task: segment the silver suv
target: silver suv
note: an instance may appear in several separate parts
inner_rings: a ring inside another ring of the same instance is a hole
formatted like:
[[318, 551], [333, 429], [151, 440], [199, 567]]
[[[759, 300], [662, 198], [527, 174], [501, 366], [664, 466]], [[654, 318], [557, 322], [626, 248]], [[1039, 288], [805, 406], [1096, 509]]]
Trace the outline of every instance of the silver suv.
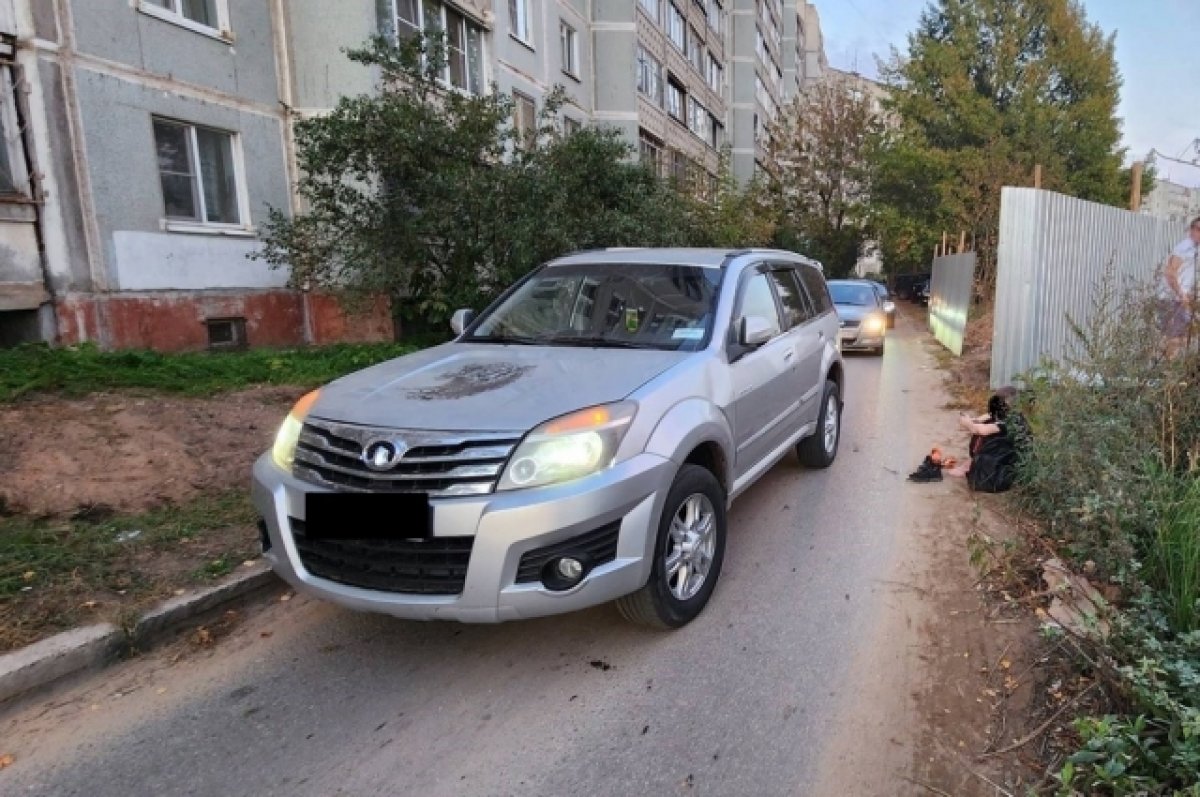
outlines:
[[679, 627], [698, 616], [716, 586], [726, 542], [726, 507], [795, 446], [804, 465], [827, 468], [839, 449], [843, 381], [838, 322], [819, 264], [787, 251], [641, 249], [582, 253], [560, 258], [532, 272], [475, 320], [467, 310], [454, 314], [455, 341], [349, 375], [303, 397], [284, 421], [273, 447], [253, 467], [253, 500], [260, 515], [264, 555], [294, 587], [352, 608], [384, 612], [406, 618], [493, 622], [576, 610], [614, 600], [627, 619], [663, 628]]

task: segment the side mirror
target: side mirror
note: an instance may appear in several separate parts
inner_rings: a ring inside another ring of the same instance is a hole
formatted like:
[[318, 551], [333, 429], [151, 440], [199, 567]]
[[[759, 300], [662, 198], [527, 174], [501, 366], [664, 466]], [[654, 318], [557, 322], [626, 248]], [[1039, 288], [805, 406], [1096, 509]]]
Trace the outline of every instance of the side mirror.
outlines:
[[475, 312], [470, 309], [458, 309], [452, 316], [450, 320], [450, 326], [455, 336], [460, 336], [475, 318]]
[[741, 346], [751, 349], [760, 347], [772, 339], [774, 333], [774, 329], [769, 321], [759, 316], [747, 316], [740, 320], [738, 328], [738, 342]]

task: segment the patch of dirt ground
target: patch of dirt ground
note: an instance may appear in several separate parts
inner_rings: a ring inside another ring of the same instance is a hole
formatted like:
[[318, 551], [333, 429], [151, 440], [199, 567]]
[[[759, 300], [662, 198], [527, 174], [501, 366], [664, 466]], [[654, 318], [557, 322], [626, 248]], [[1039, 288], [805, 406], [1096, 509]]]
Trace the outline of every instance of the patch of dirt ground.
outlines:
[[254, 459], [270, 446], [274, 433], [293, 402], [304, 392], [302, 388], [266, 387], [203, 398], [117, 393], [102, 393], [79, 399], [39, 395], [0, 408], [0, 506], [9, 512], [35, 516], [69, 515], [98, 507], [118, 513], [134, 513], [164, 505], [180, 505], [201, 495], [225, 492], [245, 486]]

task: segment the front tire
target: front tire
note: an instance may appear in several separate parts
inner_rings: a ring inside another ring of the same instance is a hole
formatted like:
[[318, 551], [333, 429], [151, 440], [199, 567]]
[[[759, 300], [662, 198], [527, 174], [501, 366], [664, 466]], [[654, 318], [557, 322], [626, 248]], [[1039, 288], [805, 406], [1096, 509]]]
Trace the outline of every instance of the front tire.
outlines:
[[873, 350], [872, 354], [876, 357], [882, 357], [885, 352], [885, 344], [881, 343], [877, 348]]
[[723, 561], [726, 533], [726, 496], [719, 482], [711, 472], [697, 465], [685, 464], [678, 473], [670, 489], [659, 524], [649, 580], [640, 590], [617, 600], [617, 608], [625, 619], [638, 624], [664, 630], [679, 628], [696, 618], [706, 605], [715, 587]]
[[797, 447], [797, 453], [802, 464], [807, 467], [817, 469], [828, 468], [835, 461], [840, 441], [841, 411], [841, 398], [838, 386], [833, 380], [828, 380], [825, 385], [818, 418], [818, 424], [815, 433], [799, 443]]

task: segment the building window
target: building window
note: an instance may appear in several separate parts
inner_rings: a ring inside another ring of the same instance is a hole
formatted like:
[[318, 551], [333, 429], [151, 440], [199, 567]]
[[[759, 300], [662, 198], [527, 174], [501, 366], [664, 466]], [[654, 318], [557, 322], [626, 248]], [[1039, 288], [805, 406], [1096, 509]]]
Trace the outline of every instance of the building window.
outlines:
[[712, 53], [708, 53], [707, 58], [707, 72], [706, 76], [709, 87], [716, 92], [720, 92], [722, 88], [723, 72], [723, 68], [716, 58]]
[[234, 318], [222, 318], [206, 319], [204, 323], [207, 330], [209, 349], [233, 349], [244, 348], [247, 343], [245, 318], [236, 317]]
[[166, 219], [215, 226], [237, 226], [245, 223], [241, 199], [239, 167], [236, 161], [236, 136], [229, 132], [164, 119], [154, 118], [153, 126]]
[[720, 149], [723, 144], [723, 126], [714, 115], [710, 114], [709, 127], [709, 133], [710, 137], [708, 143], [715, 149]]
[[671, 3], [668, 8], [668, 36], [671, 42], [682, 52], [686, 52], [686, 27], [683, 15], [675, 5]]
[[661, 11], [660, 0], [639, 0], [640, 5], [646, 14], [656, 23], [661, 23]]
[[564, 116], [563, 121], [563, 131], [565, 136], [569, 136], [579, 132], [582, 128], [582, 123], [572, 117]]
[[422, 30], [429, 39], [441, 38], [444, 44], [446, 64], [442, 68], [441, 80], [452, 87], [474, 94], [482, 94], [484, 89], [483, 29], [458, 11], [435, 0], [395, 0], [397, 38], [403, 40]]
[[694, 98], [689, 98], [688, 103], [688, 126], [691, 131], [706, 142], [710, 140], [709, 123], [710, 115], [705, 107]]
[[663, 103], [662, 66], [645, 48], [639, 45], [637, 57], [637, 90], [661, 107]]
[[396, 28], [398, 39], [402, 41], [410, 40], [418, 34], [422, 28], [420, 13], [420, 0], [395, 0], [396, 20]]
[[666, 108], [670, 116], [681, 122], [685, 122], [685, 100], [686, 94], [683, 88], [672, 79], [669, 79], [666, 88]]
[[721, 4], [716, 0], [707, 0], [705, 8], [707, 23], [712, 30], [720, 34], [721, 31], [723, 12]]
[[532, 147], [536, 141], [537, 130], [536, 107], [534, 100], [530, 97], [518, 91], [513, 91], [514, 103], [514, 127], [520, 138], [521, 146]]
[[0, 194], [12, 194], [17, 193], [17, 182], [12, 169], [8, 149], [8, 143], [11, 139], [8, 134], [6, 120], [0, 114]]
[[639, 137], [639, 153], [641, 162], [657, 176], [662, 176], [663, 164], [663, 148], [660, 142], [643, 132]]
[[705, 60], [706, 50], [702, 36], [695, 27], [690, 27], [689, 49], [687, 54], [691, 63], [702, 76], [705, 72]]
[[527, 45], [532, 46], [532, 23], [530, 9], [531, 0], [509, 0], [509, 14], [511, 30], [513, 36]]
[[560, 21], [560, 41], [562, 61], [562, 68], [565, 73], [573, 77], [578, 77], [578, 36], [576, 30], [565, 22]]
[[0, 102], [0, 195], [13, 196], [28, 196], [31, 188], [26, 169], [23, 134], [14, 101], [16, 97], [11, 69], [0, 67], [0, 95], [9, 100]]
[[139, 0], [138, 7], [144, 12], [205, 33], [215, 34], [228, 28], [227, 15], [227, 0]]

